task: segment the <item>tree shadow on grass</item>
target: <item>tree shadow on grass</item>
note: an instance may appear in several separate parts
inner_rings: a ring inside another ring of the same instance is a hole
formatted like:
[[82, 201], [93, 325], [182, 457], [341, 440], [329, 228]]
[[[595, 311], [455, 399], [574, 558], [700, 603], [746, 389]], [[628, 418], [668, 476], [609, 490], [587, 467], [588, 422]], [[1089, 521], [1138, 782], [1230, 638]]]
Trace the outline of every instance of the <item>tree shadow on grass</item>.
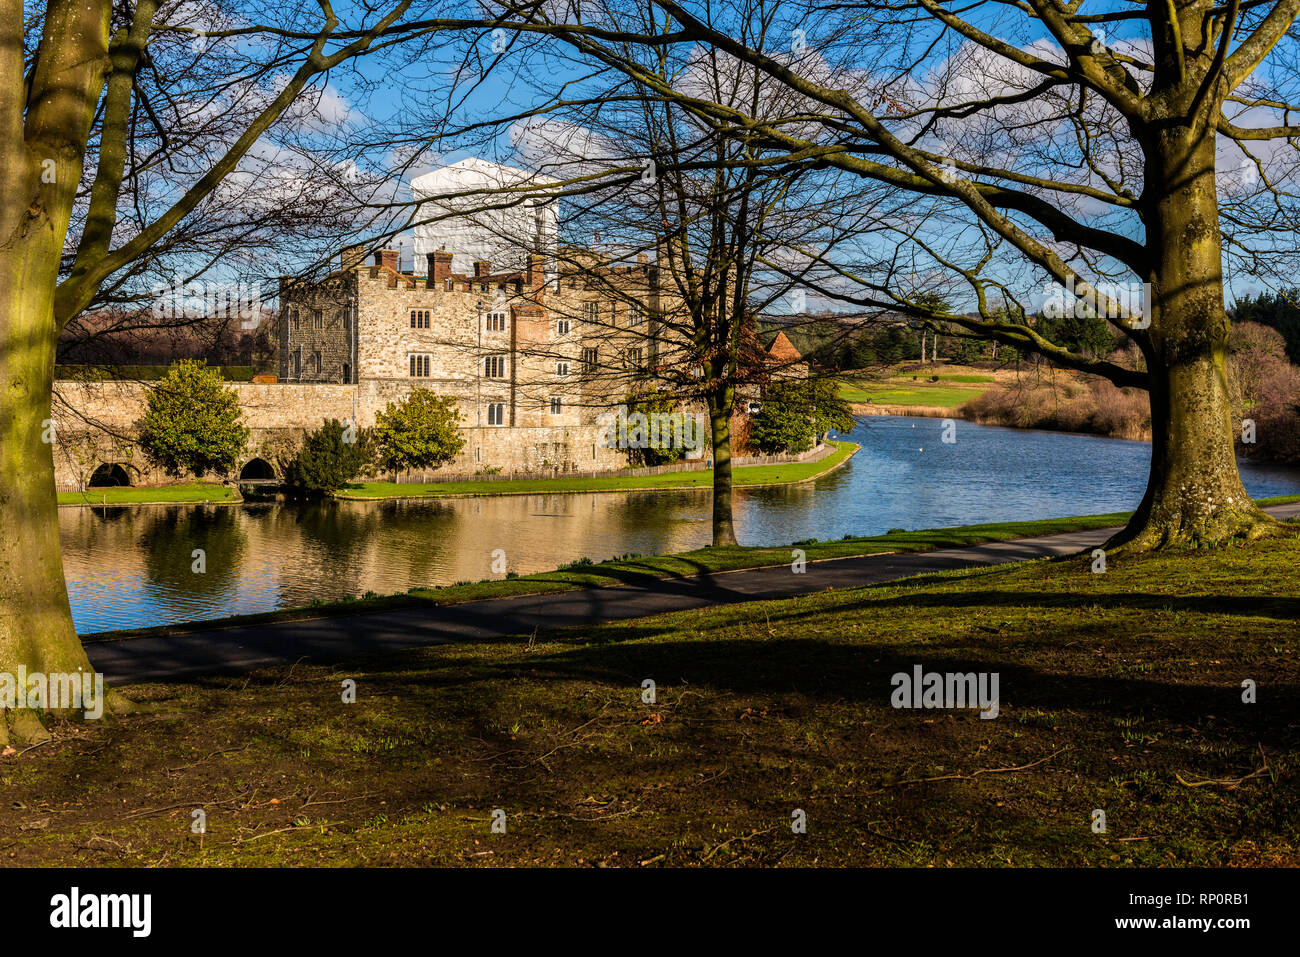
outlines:
[[[846, 643], [812, 639], [706, 639], [580, 644], [558, 652], [491, 661], [430, 660], [435, 653], [427, 653], [415, 667], [420, 686], [430, 690], [490, 684], [519, 679], [542, 683], [578, 682], [633, 692], [649, 677], [663, 690], [686, 688], [753, 697], [798, 697], [810, 703], [853, 703], [889, 709], [894, 674], [912, 674], [914, 666], [942, 673], [992, 672], [999, 674], [1000, 717], [987, 722], [990, 731], [1027, 710], [1092, 712], [1106, 714], [1136, 713], [1192, 727], [1215, 715], [1220, 730], [1231, 729], [1271, 746], [1293, 746], [1299, 737], [1293, 718], [1300, 710], [1300, 684], [1270, 677], [1265, 666], [1249, 669], [1262, 686], [1258, 704], [1242, 704], [1239, 678], [1186, 682], [1100, 673], [1069, 673], [1010, 658], [1005, 647], [971, 645], [967, 655], [948, 647], [908, 647], [874, 642]], [[411, 679], [412, 662], [407, 656], [386, 656], [365, 662], [366, 674], [393, 680]], [[1077, 651], [1081, 661], [1089, 659], [1088, 651]]]

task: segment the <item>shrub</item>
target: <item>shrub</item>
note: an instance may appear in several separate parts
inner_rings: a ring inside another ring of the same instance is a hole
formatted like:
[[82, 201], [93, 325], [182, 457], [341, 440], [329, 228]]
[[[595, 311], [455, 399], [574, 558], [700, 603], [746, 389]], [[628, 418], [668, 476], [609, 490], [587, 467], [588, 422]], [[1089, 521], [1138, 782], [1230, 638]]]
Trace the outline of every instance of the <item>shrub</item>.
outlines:
[[309, 494], [320, 495], [334, 493], [365, 473], [373, 460], [373, 446], [370, 433], [330, 418], [318, 429], [306, 435], [299, 451], [287, 471], [289, 483]]
[[229, 472], [236, 466], [247, 442], [249, 431], [244, 427], [236, 393], [225, 385], [218, 369], [207, 367], [203, 361], [182, 360], [170, 368], [149, 392], [146, 411], [142, 423], [141, 445], [149, 457], [174, 477], [188, 471], [200, 477], [209, 472]]
[[1279, 331], [1256, 322], [1240, 322], [1232, 325], [1229, 336], [1229, 351], [1234, 354], [1254, 351], [1279, 358], [1286, 358], [1286, 340]]
[[1260, 383], [1259, 398], [1253, 416], [1256, 422], [1257, 452], [1266, 458], [1287, 463], [1300, 463], [1300, 369], [1283, 361], [1265, 374]]
[[1129, 388], [1121, 389], [1106, 379], [1098, 379], [1089, 383], [1094, 409], [1089, 430], [1098, 434], [1121, 438], [1140, 439], [1149, 437], [1151, 426], [1149, 396], [1141, 390]]
[[399, 402], [391, 404], [377, 416], [374, 438], [378, 459], [386, 469], [397, 472], [401, 470], [434, 468], [453, 459], [465, 445], [465, 439], [459, 430], [460, 415], [454, 399], [437, 395], [430, 390], [418, 389]]
[[817, 437], [832, 430], [847, 432], [853, 428], [854, 422], [849, 405], [839, 398], [837, 383], [829, 379], [813, 380], [792, 380], [775, 383], [766, 388], [760, 411], [751, 418], [749, 440], [761, 451], [769, 454], [787, 452], [796, 454], [810, 449]]
[[958, 413], [978, 422], [1026, 428], [1038, 428], [1091, 433], [1120, 438], [1143, 439], [1150, 437], [1149, 399], [1141, 389], [1119, 389], [1108, 380], [1092, 377], [1084, 383], [1069, 379], [1057, 383], [1043, 382], [996, 385], [961, 407]]
[[684, 438], [682, 434], [686, 427], [694, 428], [694, 420], [689, 423], [682, 421], [689, 413], [679, 407], [677, 400], [667, 393], [655, 391], [628, 396], [626, 402], [629, 417], [637, 413], [643, 413], [650, 422], [653, 415], [661, 416], [661, 422], [674, 421], [668, 417], [681, 416], [675, 438], [683, 441], [675, 441], [673, 432], [669, 430], [666, 436], [660, 428], [656, 447], [630, 447], [626, 450], [629, 462], [633, 467], [648, 467], [670, 464], [683, 458], [686, 452]]

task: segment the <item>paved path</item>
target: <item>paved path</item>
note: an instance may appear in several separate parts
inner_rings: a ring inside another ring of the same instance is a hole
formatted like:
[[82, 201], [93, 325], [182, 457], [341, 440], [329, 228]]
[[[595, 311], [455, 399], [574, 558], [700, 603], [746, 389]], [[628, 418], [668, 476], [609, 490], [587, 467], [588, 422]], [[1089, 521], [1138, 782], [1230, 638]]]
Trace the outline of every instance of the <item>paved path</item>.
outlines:
[[[90, 661], [109, 681], [126, 682], [175, 679], [204, 674], [237, 673], [303, 659], [318, 662], [353, 658], [370, 653], [471, 639], [513, 637], [551, 628], [616, 621], [728, 603], [777, 598], [879, 582], [926, 573], [1077, 553], [1101, 545], [1117, 529], [1099, 529], [962, 547], [902, 554], [873, 555], [808, 563], [805, 574], [794, 575], [789, 566], [708, 574], [695, 577], [450, 605], [202, 631], [185, 635], [134, 638], [86, 643]], [[1300, 515], [1300, 503], [1267, 509], [1278, 519]]]

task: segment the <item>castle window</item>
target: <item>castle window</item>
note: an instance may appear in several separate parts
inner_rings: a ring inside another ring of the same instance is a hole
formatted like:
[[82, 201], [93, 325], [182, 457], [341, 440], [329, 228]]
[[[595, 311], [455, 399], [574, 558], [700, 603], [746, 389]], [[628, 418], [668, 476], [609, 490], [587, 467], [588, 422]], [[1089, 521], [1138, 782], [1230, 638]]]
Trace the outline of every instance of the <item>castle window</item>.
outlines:
[[301, 346], [293, 352], [292, 363], [292, 375], [295, 379], [301, 377], [302, 355]]
[[430, 310], [410, 310], [410, 328], [415, 329], [426, 329], [430, 328]]
[[428, 378], [431, 374], [431, 355], [419, 355], [413, 354], [409, 356], [409, 364], [410, 376], [414, 378]]
[[570, 363], [567, 361], [558, 361], [556, 364], [556, 375], [559, 377], [567, 377], [570, 373]]
[[323, 329], [323, 311], [320, 309], [314, 309], [312, 313], [313, 325], [314, 329]]
[[642, 324], [644, 316], [643, 308], [640, 302], [632, 301], [629, 305], [629, 319], [628, 324], [630, 328], [637, 328]]
[[494, 332], [504, 332], [507, 327], [506, 325], [507, 319], [505, 310], [496, 309], [488, 313], [487, 318], [487, 331]]
[[582, 366], [584, 372], [590, 373], [596, 370], [598, 359], [598, 350], [595, 348], [584, 348], [582, 351]]
[[599, 303], [595, 301], [589, 301], [584, 303], [583, 318], [587, 321], [595, 323], [599, 321]]
[[634, 369], [638, 370], [642, 368], [642, 348], [628, 348], [626, 355], [628, 367]]
[[555, 415], [562, 414], [563, 408], [562, 398], [558, 397], [551, 397], [550, 402], [550, 414]]
[[505, 424], [505, 407], [504, 403], [490, 403], [488, 406], [488, 424], [492, 426], [500, 426]]
[[617, 302], [610, 302], [610, 322], [611, 326], [617, 326], [618, 306]]
[[316, 351], [312, 353], [312, 369], [315, 374], [319, 375], [322, 370], [322, 356], [320, 351]]
[[287, 307], [289, 316], [293, 329], [296, 331], [300, 329], [300, 316], [299, 307], [295, 304], [291, 304]]
[[485, 357], [484, 365], [484, 376], [487, 378], [504, 378], [506, 374], [506, 357], [503, 355], [493, 355]]
[[556, 330], [558, 335], [568, 335], [571, 331], [571, 321], [566, 318], [559, 318], [556, 323]]

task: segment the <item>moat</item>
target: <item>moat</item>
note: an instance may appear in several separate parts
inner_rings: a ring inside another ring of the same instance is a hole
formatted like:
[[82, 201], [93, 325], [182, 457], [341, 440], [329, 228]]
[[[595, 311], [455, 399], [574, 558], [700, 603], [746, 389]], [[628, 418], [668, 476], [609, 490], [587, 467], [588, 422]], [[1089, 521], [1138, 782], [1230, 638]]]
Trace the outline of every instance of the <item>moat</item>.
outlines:
[[[525, 575], [586, 557], [596, 561], [632, 553], [645, 555], [688, 550], [709, 543], [711, 495], [705, 490], [553, 494], [380, 503], [345, 502], [316, 505], [166, 506], [61, 509], [64, 562], [74, 618], [81, 633], [217, 618], [362, 595], [492, 577], [492, 551], [504, 549], [509, 570]], [[847, 465], [811, 483], [737, 491], [735, 503], [737, 532], [743, 544], [764, 545], [911, 529], [1129, 510], [1142, 498], [1149, 456], [1147, 444], [1069, 434], [1025, 431], [958, 422], [955, 444], [941, 443], [942, 420], [930, 418], [862, 418], [849, 437], [864, 447]], [[1300, 470], [1241, 460], [1244, 483], [1254, 497], [1300, 493]], [[206, 573], [192, 573], [194, 549], [205, 551]]]

